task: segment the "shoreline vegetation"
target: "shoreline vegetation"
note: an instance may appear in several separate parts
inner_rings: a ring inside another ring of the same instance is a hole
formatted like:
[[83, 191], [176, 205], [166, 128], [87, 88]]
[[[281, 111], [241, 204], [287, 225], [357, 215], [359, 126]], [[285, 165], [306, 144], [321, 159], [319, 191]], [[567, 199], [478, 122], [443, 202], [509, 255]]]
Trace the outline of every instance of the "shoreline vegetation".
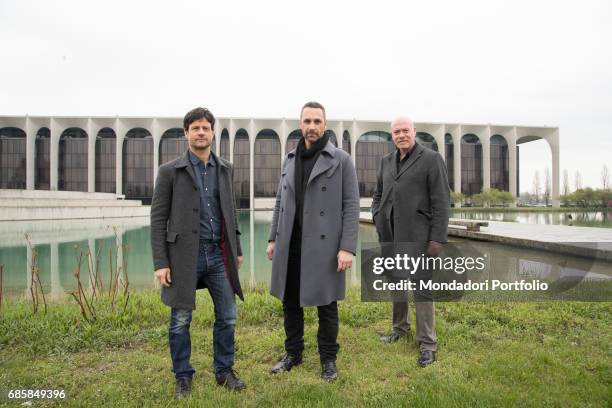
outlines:
[[[423, 370], [416, 365], [418, 351], [413, 338], [388, 345], [379, 344], [378, 335], [390, 331], [391, 304], [361, 302], [359, 289], [350, 289], [346, 300], [340, 302], [339, 380], [332, 385], [321, 381], [316, 341], [316, 308], [305, 308], [305, 363], [291, 371], [274, 377], [268, 374], [269, 367], [283, 354], [282, 306], [263, 286], [247, 290], [245, 302], [239, 302], [236, 332], [236, 369], [248, 385], [243, 393], [233, 393], [216, 386], [211, 368], [213, 309], [209, 294], [199, 290], [192, 326], [192, 363], [197, 370], [192, 397], [179, 406], [391, 406], [527, 406], [606, 406], [610, 400], [612, 361], [610, 353], [612, 313], [612, 302], [437, 303], [436, 307], [439, 361]], [[52, 389], [65, 391], [67, 400], [33, 400], [37, 406], [99, 406], [102, 400], [105, 406], [173, 406], [173, 382], [167, 340], [168, 308], [163, 305], [156, 289], [129, 293], [129, 303], [122, 292], [115, 297], [105, 294], [96, 298], [97, 320], [85, 321], [76, 302], [69, 298], [49, 303], [47, 313], [33, 313], [31, 300], [5, 298], [0, 313], [0, 381], [4, 395], [0, 396], [0, 405], [7, 403], [6, 394], [10, 389]], [[26, 400], [12, 401], [20, 405]]]

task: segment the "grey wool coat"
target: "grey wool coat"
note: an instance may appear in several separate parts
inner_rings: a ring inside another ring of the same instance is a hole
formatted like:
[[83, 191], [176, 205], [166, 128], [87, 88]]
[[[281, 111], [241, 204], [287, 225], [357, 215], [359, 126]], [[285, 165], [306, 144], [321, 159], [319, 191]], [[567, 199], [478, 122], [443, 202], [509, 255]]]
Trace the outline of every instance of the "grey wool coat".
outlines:
[[[378, 171], [377, 184], [372, 203], [372, 214], [380, 242], [417, 242], [436, 241], [442, 243], [447, 243], [448, 222], [450, 206], [450, 193], [445, 164], [440, 154], [417, 143], [407, 160], [402, 165], [398, 173], [396, 163], [396, 152], [389, 153], [382, 158]], [[394, 230], [391, 229], [391, 215], [393, 219]]]
[[[325, 305], [345, 298], [345, 271], [337, 272], [337, 254], [340, 249], [356, 253], [359, 223], [359, 196], [357, 178], [355, 168], [349, 155], [328, 142], [321, 152], [309, 177], [304, 197], [301, 251], [300, 306], [316, 306]], [[295, 149], [288, 153], [283, 163], [270, 232], [269, 239], [276, 241], [272, 262], [271, 295], [283, 300], [285, 291], [290, 241], [296, 211], [294, 182], [295, 176]]]
[[[161, 166], [158, 172], [151, 207], [151, 244], [155, 270], [166, 267], [171, 269], [171, 287], [162, 286], [161, 298], [166, 305], [176, 308], [195, 309], [195, 294], [197, 287], [197, 263], [199, 247], [200, 209], [200, 199], [197, 180], [186, 150], [182, 156]], [[235, 294], [243, 299], [238, 273], [236, 258], [242, 255], [233, 189], [233, 169], [231, 163], [214, 155], [218, 164], [218, 178], [222, 223], [221, 246], [228, 280]]]

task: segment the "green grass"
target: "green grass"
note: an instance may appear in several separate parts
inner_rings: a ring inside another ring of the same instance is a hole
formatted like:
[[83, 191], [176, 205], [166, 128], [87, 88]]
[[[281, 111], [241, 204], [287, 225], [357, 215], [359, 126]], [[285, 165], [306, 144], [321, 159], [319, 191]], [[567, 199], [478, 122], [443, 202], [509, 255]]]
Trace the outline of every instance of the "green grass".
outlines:
[[[487, 407], [520, 406], [586, 407], [609, 406], [612, 399], [611, 319], [612, 303], [548, 302], [518, 303], [437, 303], [436, 318], [439, 347], [438, 362], [423, 370], [416, 365], [418, 351], [413, 341], [402, 341], [388, 346], [378, 343], [378, 334], [390, 329], [390, 304], [362, 303], [356, 290], [351, 291], [347, 300], [340, 304], [340, 352], [338, 357], [339, 381], [330, 385], [318, 378], [320, 370], [316, 348], [316, 309], [307, 308], [305, 337], [306, 347], [304, 364], [287, 373], [273, 377], [267, 373], [269, 368], [283, 352], [282, 308], [279, 302], [261, 289], [247, 292], [245, 303], [240, 303], [237, 330], [236, 370], [249, 387], [242, 393], [232, 393], [215, 385], [212, 370], [212, 306], [208, 293], [200, 292], [192, 326], [192, 365], [197, 369], [192, 397], [178, 406], [324, 407], [343, 406]], [[107, 301], [97, 304], [99, 319], [92, 324], [83, 321], [74, 301], [66, 300], [50, 304], [48, 314], [32, 315], [28, 302], [4, 299], [0, 313], [0, 389], [61, 389], [69, 395], [66, 401], [36, 401], [35, 406], [172, 406], [173, 380], [167, 342], [168, 309], [160, 303], [158, 292], [133, 292], [124, 315], [113, 312]], [[0, 399], [0, 404], [11, 404], [5, 399]]]

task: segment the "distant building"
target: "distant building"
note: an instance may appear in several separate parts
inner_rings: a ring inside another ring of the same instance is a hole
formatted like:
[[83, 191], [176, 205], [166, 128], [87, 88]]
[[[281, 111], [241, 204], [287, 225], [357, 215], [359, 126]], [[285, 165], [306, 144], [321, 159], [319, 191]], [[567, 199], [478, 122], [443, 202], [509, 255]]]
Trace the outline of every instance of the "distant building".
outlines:
[[[158, 166], [182, 154], [186, 148], [181, 117], [96, 117], [0, 116], [0, 188], [108, 192], [150, 202]], [[552, 151], [552, 187], [553, 205], [559, 206], [559, 129], [550, 127], [531, 127], [476, 124], [422, 123], [416, 122], [418, 142], [440, 153], [446, 162], [451, 190], [469, 195], [476, 194], [486, 187], [509, 191], [517, 198], [518, 179], [519, 144], [545, 138]], [[301, 135], [297, 119], [218, 118], [215, 128], [215, 151], [235, 164], [234, 182], [237, 201], [242, 208], [269, 208], [276, 193], [282, 157], [295, 147]], [[393, 150], [388, 121], [328, 120], [328, 131], [333, 142], [351, 155], [356, 165], [362, 204], [367, 206], [375, 188], [377, 168], [381, 156]]]

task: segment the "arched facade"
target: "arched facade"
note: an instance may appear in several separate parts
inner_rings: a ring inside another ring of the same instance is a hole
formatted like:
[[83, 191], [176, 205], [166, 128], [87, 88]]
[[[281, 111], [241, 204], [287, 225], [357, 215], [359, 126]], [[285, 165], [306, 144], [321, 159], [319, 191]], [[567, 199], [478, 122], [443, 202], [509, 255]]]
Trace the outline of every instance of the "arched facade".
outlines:
[[[111, 192], [148, 201], [151, 197], [156, 167], [186, 148], [169, 149], [170, 145], [184, 139], [178, 136], [182, 118], [128, 117], [64, 117], [0, 116], [0, 129], [15, 128], [10, 135], [3, 134], [5, 146], [7, 138], [14, 138], [12, 146], [19, 146], [12, 153], [23, 161], [23, 139], [21, 131], [25, 132], [25, 166], [19, 165], [18, 185], [23, 188], [23, 171], [25, 171], [26, 189], [53, 190], [67, 189], [94, 192]], [[530, 127], [483, 124], [417, 123], [419, 144], [429, 144], [443, 155], [447, 166], [450, 189], [472, 195], [487, 187], [509, 190], [514, 196], [518, 196], [519, 156], [519, 145], [543, 138], [550, 146], [552, 155], [551, 172], [553, 205], [558, 205], [559, 161], [559, 129], [550, 127]], [[284, 153], [291, 151], [301, 136], [297, 119], [219, 118], [219, 156], [233, 160], [237, 201], [242, 208], [269, 208], [272, 198], [266, 188], [266, 193], [255, 191], [262, 177], [267, 180], [268, 160], [264, 164], [255, 159], [255, 150], [264, 140], [254, 136], [266, 129], [273, 130], [278, 137], [274, 143]], [[371, 197], [376, 181], [376, 173], [380, 157], [393, 149], [388, 131], [390, 122], [328, 119], [327, 124], [332, 141], [342, 135], [342, 149], [351, 155], [357, 170], [362, 198]], [[2, 187], [11, 187], [8, 175], [15, 166], [6, 158], [7, 148], [0, 149], [0, 165], [3, 170]], [[172, 136], [165, 133], [169, 129], [174, 130]]]
[[96, 137], [95, 152], [95, 191], [99, 192], [116, 193], [116, 148], [117, 140], [115, 131], [111, 128], [105, 127], [99, 131]]
[[279, 136], [272, 129], [264, 129], [257, 134], [254, 147], [254, 179], [258, 181], [254, 185], [255, 190], [254, 195], [255, 198], [264, 197], [275, 197], [277, 191], [281, 162], [281, 148]]
[[376, 187], [378, 166], [382, 157], [395, 149], [389, 132], [381, 131], [370, 131], [360, 136], [356, 145], [356, 165], [359, 187], [360, 197], [372, 197]]
[[159, 147], [159, 164], [161, 165], [170, 161], [178, 157], [186, 151], [188, 147], [187, 140], [184, 135], [184, 132], [182, 128], [172, 128], [165, 131], [162, 135]]
[[424, 132], [417, 132], [416, 137], [418, 141], [418, 143], [425, 147], [435, 151], [438, 152], [438, 145], [436, 141], [432, 135], [428, 133]]
[[88, 135], [84, 130], [76, 127], [72, 127], [63, 131], [60, 137], [59, 144], [58, 190], [69, 191], [80, 191], [84, 192], [88, 191]]
[[15, 127], [5, 127], [0, 129], [0, 189], [26, 189], [26, 135], [24, 131]]
[[509, 191], [509, 156], [508, 145], [505, 139], [502, 135], [496, 134], [490, 137], [490, 186], [493, 188], [504, 191]]
[[153, 139], [151, 133], [147, 130], [143, 128], [134, 128], [128, 131], [123, 142], [123, 193], [127, 198], [140, 200], [144, 203], [150, 203], [153, 193]]
[[233, 163], [234, 167], [234, 190], [237, 208], [250, 208], [250, 202], [250, 143], [248, 133], [243, 129], [239, 129], [236, 133], [234, 140], [234, 159]]
[[461, 181], [461, 192], [466, 195], [472, 195], [480, 193], [483, 187], [483, 178], [482, 145], [479, 138], [474, 134], [465, 134], [461, 140]]

